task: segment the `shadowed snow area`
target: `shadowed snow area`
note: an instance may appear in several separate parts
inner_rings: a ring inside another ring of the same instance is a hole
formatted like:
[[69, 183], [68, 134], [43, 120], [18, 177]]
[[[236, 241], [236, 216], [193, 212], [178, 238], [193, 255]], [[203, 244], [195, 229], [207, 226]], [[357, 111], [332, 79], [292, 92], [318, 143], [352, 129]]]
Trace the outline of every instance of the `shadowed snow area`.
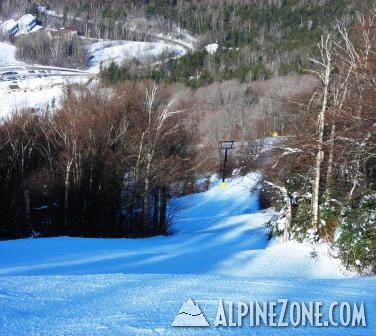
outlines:
[[[370, 335], [375, 333], [375, 321], [376, 288], [374, 278], [346, 278], [341, 272], [338, 263], [329, 257], [324, 246], [314, 248], [310, 245], [293, 242], [282, 244], [276, 240], [268, 241], [265, 225], [273, 214], [271, 210], [260, 211], [257, 196], [251, 192], [259, 177], [255, 174], [232, 179], [226, 189], [216, 185], [209, 191], [176, 199], [169, 205], [176, 211], [173, 221], [173, 235], [141, 239], [113, 239], [55, 238], [25, 239], [0, 242], [0, 335], [251, 335]], [[308, 327], [288, 328], [250, 327], [246, 319], [242, 328], [213, 328], [219, 298], [228, 301], [276, 301], [281, 298], [300, 301], [323, 301], [326, 307], [333, 301], [365, 302], [368, 328], [316, 328]], [[189, 298], [194, 299], [211, 326], [198, 328], [170, 327], [182, 306]]]
[[250, 192], [257, 181], [258, 175], [250, 175], [243, 178], [234, 178], [225, 189], [217, 185], [207, 192], [187, 196], [176, 199], [171, 206], [176, 212], [173, 221], [173, 235], [166, 237], [162, 236], [143, 239], [91, 239], [62, 237], [58, 238], [25, 239], [0, 242], [0, 275], [55, 275], [121, 273], [197, 274], [224, 274], [232, 276], [296, 277], [323, 277], [337, 278], [342, 276], [336, 263], [324, 253], [318, 253], [318, 258], [311, 259], [312, 247], [304, 244], [292, 243], [283, 245], [267, 240], [267, 230], [264, 225], [272, 215], [272, 211], [259, 211], [258, 196]]

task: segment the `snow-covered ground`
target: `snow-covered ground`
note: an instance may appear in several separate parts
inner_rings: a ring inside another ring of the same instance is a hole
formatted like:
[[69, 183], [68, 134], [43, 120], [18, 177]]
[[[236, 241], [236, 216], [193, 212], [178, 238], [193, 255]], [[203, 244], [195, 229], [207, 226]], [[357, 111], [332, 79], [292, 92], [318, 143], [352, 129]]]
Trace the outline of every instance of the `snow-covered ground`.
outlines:
[[[18, 110], [26, 108], [44, 109], [48, 106], [51, 108], [58, 108], [60, 105], [64, 87], [69, 84], [78, 83], [85, 83], [89, 80], [87, 76], [72, 76], [71, 78], [63, 77], [56, 75], [56, 76], [45, 78], [32, 78], [19, 81], [15, 84], [8, 82], [0, 82], [0, 118], [5, 117]], [[14, 89], [10, 85], [15, 85]]]
[[[0, 117], [8, 116], [12, 111], [19, 110], [25, 108], [44, 108], [53, 101], [57, 108], [63, 92], [64, 86], [71, 83], [85, 83], [97, 73], [98, 73], [101, 67], [106, 67], [112, 62], [120, 64], [127, 60], [136, 59], [141, 62], [154, 62], [159, 57], [164, 54], [168, 57], [180, 57], [186, 53], [186, 48], [182, 45], [171, 43], [167, 41], [151, 42], [121, 41], [101, 41], [91, 44], [88, 48], [91, 67], [87, 73], [73, 69], [68, 69], [53, 67], [45, 67], [37, 65], [32, 66], [16, 60], [16, 47], [6, 42], [0, 42]], [[1, 81], [1, 75], [9, 71], [17, 72], [17, 76], [23, 76], [22, 78], [14, 81]]]
[[11, 89], [8, 82], [0, 82], [0, 117], [5, 117], [18, 110], [26, 108], [45, 108], [48, 103], [51, 107], [54, 103], [57, 108], [62, 93], [62, 89], [64, 82], [60, 79], [48, 79], [48, 84], [45, 79], [33, 79], [32, 81], [28, 80], [17, 83], [18, 88], [14, 89]]
[[[36, 65], [32, 66], [16, 60], [16, 47], [6, 42], [0, 42], [0, 76], [4, 73], [11, 71], [17, 72], [18, 76], [23, 76], [23, 79], [12, 81], [4, 81], [0, 80], [0, 118], [9, 115], [11, 112], [25, 108], [44, 109], [48, 103], [51, 108], [51, 103], [58, 107], [63, 91], [65, 85], [73, 83], [86, 83], [92, 75], [78, 70], [43, 66]], [[34, 69], [32, 73], [30, 73], [30, 69]]]
[[205, 46], [206, 51], [210, 54], [215, 54], [218, 49], [219, 46], [218, 43], [211, 43], [213, 44], [209, 44]]
[[154, 61], [163, 54], [172, 55], [175, 57], [181, 56], [185, 54], [186, 50], [181, 46], [165, 42], [151, 42], [129, 41], [100, 41], [92, 44], [88, 47], [88, 54], [90, 58], [91, 71], [98, 72], [101, 67], [107, 67], [112, 62], [120, 64], [128, 60], [136, 59], [140, 62], [152, 62]]
[[22, 64], [22, 62], [17, 61], [15, 57], [16, 51], [16, 47], [8, 43], [4, 42], [0, 42], [0, 66], [9, 65], [15, 65]]
[[[258, 199], [250, 192], [258, 176], [252, 175], [245, 178], [233, 178], [225, 189], [216, 184], [210, 191], [176, 199], [172, 206], [176, 211], [173, 221], [173, 236], [138, 239], [89, 239], [64, 237], [56, 238], [25, 239], [0, 242], [0, 335], [221, 335], [225, 334], [284, 335], [298, 334], [309, 335], [370, 335], [376, 332], [376, 291], [375, 278], [345, 277], [338, 262], [329, 257], [324, 247], [314, 248], [307, 244], [290, 243], [286, 244], [268, 240], [265, 224], [272, 215], [272, 211], [259, 211]], [[368, 328], [281, 328], [251, 327], [218, 329], [213, 327], [217, 304], [220, 298], [230, 301], [263, 301], [284, 298], [301, 301], [323, 301], [326, 305], [333, 301], [366, 302]], [[190, 297], [200, 305], [212, 328], [174, 328], [170, 326], [181, 306]]]

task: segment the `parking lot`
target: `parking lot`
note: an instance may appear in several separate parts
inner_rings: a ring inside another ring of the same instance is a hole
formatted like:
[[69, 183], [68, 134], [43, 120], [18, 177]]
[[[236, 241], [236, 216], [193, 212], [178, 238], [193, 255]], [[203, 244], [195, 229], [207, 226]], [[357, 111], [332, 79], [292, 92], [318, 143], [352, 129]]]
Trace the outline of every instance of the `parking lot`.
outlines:
[[25, 76], [18, 73], [18, 72], [13, 71], [9, 71], [1, 74], [0, 79], [0, 80], [5, 81], [14, 81], [21, 80], [25, 79]]
[[[46, 69], [47, 70], [31, 70], [25, 71], [27, 70], [21, 71], [8, 71], [0, 73], [0, 81], [15, 81], [24, 80], [27, 78], [39, 78], [53, 76], [60, 75], [58, 76], [64, 75], [64, 73], [60, 73], [59, 71]], [[66, 75], [70, 75], [72, 74], [65, 73], [65, 76]]]

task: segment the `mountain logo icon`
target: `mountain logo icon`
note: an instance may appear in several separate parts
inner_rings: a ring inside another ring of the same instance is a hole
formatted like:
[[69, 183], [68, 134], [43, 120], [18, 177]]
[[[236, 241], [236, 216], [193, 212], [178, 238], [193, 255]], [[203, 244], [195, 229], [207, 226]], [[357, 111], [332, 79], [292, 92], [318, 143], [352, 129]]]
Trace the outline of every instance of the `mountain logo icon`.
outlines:
[[192, 299], [189, 299], [185, 302], [184, 302], [174, 320], [171, 325], [173, 327], [209, 327], [209, 324], [202, 312], [200, 308]]

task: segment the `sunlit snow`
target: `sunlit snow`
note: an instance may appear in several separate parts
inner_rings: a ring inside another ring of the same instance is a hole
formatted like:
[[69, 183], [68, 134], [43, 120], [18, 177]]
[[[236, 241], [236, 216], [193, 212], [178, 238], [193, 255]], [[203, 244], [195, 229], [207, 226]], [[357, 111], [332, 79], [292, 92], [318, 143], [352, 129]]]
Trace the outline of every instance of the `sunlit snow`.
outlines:
[[[257, 195], [252, 193], [258, 177], [255, 173], [244, 178], [238, 177], [231, 180], [225, 189], [216, 184], [210, 191], [178, 198], [169, 205], [177, 211], [173, 219], [173, 235], [142, 239], [92, 239], [61, 237], [57, 238], [24, 239], [0, 242], [0, 323], [3, 333], [8, 335], [49, 334], [73, 335], [194, 335], [240, 334], [275, 335], [286, 334], [313, 335], [327, 335], [328, 328], [267, 328], [263, 327], [251, 330], [247, 327], [227, 329], [223, 332], [215, 328], [187, 329], [172, 328], [171, 324], [183, 303], [192, 298], [199, 305], [209, 322], [214, 320], [218, 300], [264, 301], [285, 298], [292, 300], [314, 300], [328, 303], [335, 300], [363, 301], [367, 303], [368, 335], [375, 329], [376, 286], [373, 279], [346, 278], [337, 261], [330, 258], [324, 247], [318, 248], [294, 242], [283, 244], [279, 241], [267, 239], [268, 232], [265, 226], [273, 212], [269, 210], [260, 211]], [[360, 335], [363, 330], [351, 328], [330, 328], [330, 335]]]

